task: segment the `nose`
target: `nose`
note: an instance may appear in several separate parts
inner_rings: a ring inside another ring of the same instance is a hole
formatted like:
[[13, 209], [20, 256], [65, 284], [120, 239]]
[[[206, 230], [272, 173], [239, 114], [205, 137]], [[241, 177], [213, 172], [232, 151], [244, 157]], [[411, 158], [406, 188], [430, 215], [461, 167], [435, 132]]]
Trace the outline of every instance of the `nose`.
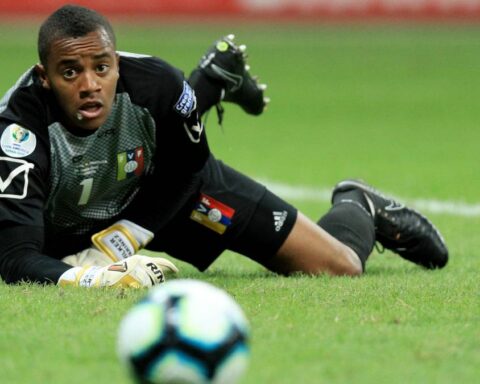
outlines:
[[80, 93], [80, 97], [83, 98], [87, 97], [93, 93], [97, 92], [101, 90], [101, 86], [99, 82], [98, 83], [98, 78], [95, 72], [91, 71], [85, 71], [81, 76], [79, 89]]

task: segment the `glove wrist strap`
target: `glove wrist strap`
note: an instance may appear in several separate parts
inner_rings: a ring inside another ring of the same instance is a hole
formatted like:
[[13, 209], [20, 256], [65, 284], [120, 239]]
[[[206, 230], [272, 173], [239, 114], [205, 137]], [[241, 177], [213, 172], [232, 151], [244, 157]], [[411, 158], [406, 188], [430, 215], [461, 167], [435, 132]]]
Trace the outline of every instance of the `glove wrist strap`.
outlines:
[[115, 262], [134, 255], [154, 237], [153, 233], [127, 220], [121, 220], [104, 230], [97, 233], [92, 236], [92, 242], [96, 248], [110, 257]]

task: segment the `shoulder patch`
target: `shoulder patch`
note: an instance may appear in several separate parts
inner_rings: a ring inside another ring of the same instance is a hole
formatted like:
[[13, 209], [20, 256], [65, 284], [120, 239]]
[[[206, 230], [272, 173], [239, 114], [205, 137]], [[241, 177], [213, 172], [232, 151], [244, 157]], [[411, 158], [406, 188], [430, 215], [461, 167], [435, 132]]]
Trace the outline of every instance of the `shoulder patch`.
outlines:
[[16, 158], [20, 158], [25, 157], [29, 155], [35, 150], [37, 141], [34, 133], [27, 129], [22, 127], [17, 124], [12, 124], [7, 126], [2, 135], [0, 139], [0, 146], [4, 153], [12, 157]]
[[178, 113], [184, 117], [188, 117], [196, 107], [196, 97], [194, 91], [185, 80], [183, 83], [183, 90], [178, 100], [174, 106], [174, 110]]

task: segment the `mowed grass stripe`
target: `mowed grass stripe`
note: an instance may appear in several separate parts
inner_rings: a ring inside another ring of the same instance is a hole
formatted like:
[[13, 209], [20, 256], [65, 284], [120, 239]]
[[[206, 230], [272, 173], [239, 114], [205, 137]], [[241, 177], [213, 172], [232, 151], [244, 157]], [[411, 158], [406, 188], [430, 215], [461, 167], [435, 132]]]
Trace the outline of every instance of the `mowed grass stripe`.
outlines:
[[[464, 217], [480, 217], [480, 203], [467, 203], [459, 201], [453, 201], [423, 198], [406, 198], [391, 194], [387, 191], [386, 195], [391, 196], [397, 200], [406, 203], [413, 208], [427, 213], [443, 214]], [[330, 202], [332, 188], [294, 185], [263, 179], [261, 182], [274, 192], [281, 196], [282, 198], [300, 201]]]

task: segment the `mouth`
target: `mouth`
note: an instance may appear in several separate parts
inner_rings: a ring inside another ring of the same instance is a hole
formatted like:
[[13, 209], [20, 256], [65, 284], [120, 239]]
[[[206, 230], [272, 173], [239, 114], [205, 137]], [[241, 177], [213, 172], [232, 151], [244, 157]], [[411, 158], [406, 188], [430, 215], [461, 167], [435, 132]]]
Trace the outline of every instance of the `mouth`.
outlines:
[[101, 114], [103, 110], [103, 105], [104, 104], [99, 101], [93, 101], [82, 104], [78, 110], [77, 116], [76, 116], [78, 120], [90, 120], [98, 118]]

